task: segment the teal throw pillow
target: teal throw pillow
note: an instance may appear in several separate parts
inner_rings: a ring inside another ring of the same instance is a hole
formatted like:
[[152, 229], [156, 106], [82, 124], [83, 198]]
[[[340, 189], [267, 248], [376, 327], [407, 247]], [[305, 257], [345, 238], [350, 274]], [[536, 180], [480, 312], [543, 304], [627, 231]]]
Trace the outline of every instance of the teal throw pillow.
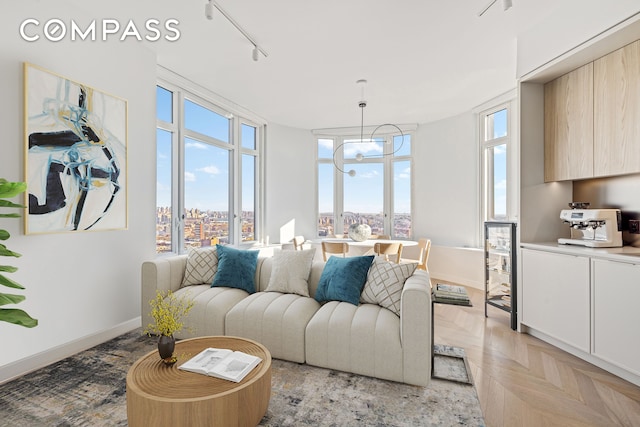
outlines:
[[218, 257], [218, 269], [215, 275], [212, 283], [212, 287], [229, 287], [241, 289], [251, 294], [255, 292], [255, 287], [254, 278], [257, 265], [258, 250], [239, 250], [228, 246], [216, 245]]
[[327, 261], [321, 275], [315, 295], [315, 299], [319, 302], [330, 301], [341, 301], [350, 303], [357, 306], [359, 303], [360, 295], [366, 280], [368, 271], [375, 256], [364, 256], [340, 258], [332, 255]]

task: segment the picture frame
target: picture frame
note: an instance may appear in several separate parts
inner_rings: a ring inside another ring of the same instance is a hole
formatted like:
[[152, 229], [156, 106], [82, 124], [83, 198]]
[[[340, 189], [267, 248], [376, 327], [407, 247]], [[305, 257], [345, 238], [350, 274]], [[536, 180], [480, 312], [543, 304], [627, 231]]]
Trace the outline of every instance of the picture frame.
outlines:
[[126, 100], [64, 77], [35, 65], [24, 62], [25, 181], [27, 183], [25, 225], [25, 234], [118, 230], [128, 229], [127, 195], [128, 104]]

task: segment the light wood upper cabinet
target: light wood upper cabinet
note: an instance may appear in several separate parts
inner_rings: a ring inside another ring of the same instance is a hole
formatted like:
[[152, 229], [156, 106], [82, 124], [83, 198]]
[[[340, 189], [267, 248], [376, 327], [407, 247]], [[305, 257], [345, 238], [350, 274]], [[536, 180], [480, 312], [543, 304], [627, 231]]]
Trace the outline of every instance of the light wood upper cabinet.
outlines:
[[607, 176], [640, 172], [640, 41], [636, 41], [599, 59], [594, 62], [594, 176]]
[[593, 139], [593, 62], [586, 65], [545, 84], [544, 91], [544, 126], [545, 136], [544, 143], [545, 181], [569, 180], [593, 177]]

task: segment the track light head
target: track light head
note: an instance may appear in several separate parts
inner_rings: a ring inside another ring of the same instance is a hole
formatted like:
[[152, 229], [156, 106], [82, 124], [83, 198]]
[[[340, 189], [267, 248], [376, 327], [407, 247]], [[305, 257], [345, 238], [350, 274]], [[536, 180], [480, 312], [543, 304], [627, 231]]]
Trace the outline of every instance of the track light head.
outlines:
[[259, 50], [257, 45], [255, 45], [253, 50], [252, 52], [252, 56], [253, 60], [257, 62], [259, 58]]
[[212, 20], [214, 11], [213, 12], [214, 7], [212, 1], [213, 0], [209, 0], [205, 5], [205, 15], [207, 19]]

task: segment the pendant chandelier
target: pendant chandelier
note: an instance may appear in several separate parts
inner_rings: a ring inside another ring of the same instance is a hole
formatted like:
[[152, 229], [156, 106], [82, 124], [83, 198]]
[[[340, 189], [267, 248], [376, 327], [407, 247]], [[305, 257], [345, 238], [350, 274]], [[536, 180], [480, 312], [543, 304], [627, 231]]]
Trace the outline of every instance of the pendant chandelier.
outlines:
[[[364, 87], [368, 81], [364, 79], [360, 79], [356, 83], [361, 85], [361, 99], [358, 105], [361, 111], [360, 140], [343, 142], [334, 149], [333, 156], [333, 161], [335, 168], [339, 171], [352, 177], [356, 176], [356, 171], [353, 169], [346, 171], [341, 168], [336, 159], [337, 152], [343, 152], [342, 149], [346, 144], [370, 144], [376, 142], [374, 138], [377, 131], [383, 127], [390, 126], [395, 129], [401, 138], [401, 140], [397, 147], [394, 147], [393, 151], [385, 150], [383, 146], [382, 154], [365, 155], [359, 149], [354, 158], [357, 162], [361, 162], [365, 159], [370, 158], [382, 158], [386, 156], [391, 156], [400, 151], [404, 143], [405, 136], [402, 130], [396, 124], [387, 123], [377, 126], [372, 132], [367, 140], [364, 139], [364, 110], [367, 105], [367, 103], [364, 97]], [[385, 139], [386, 144], [393, 144], [393, 138]], [[343, 167], [344, 165], [344, 153], [342, 154], [343, 160]]]

